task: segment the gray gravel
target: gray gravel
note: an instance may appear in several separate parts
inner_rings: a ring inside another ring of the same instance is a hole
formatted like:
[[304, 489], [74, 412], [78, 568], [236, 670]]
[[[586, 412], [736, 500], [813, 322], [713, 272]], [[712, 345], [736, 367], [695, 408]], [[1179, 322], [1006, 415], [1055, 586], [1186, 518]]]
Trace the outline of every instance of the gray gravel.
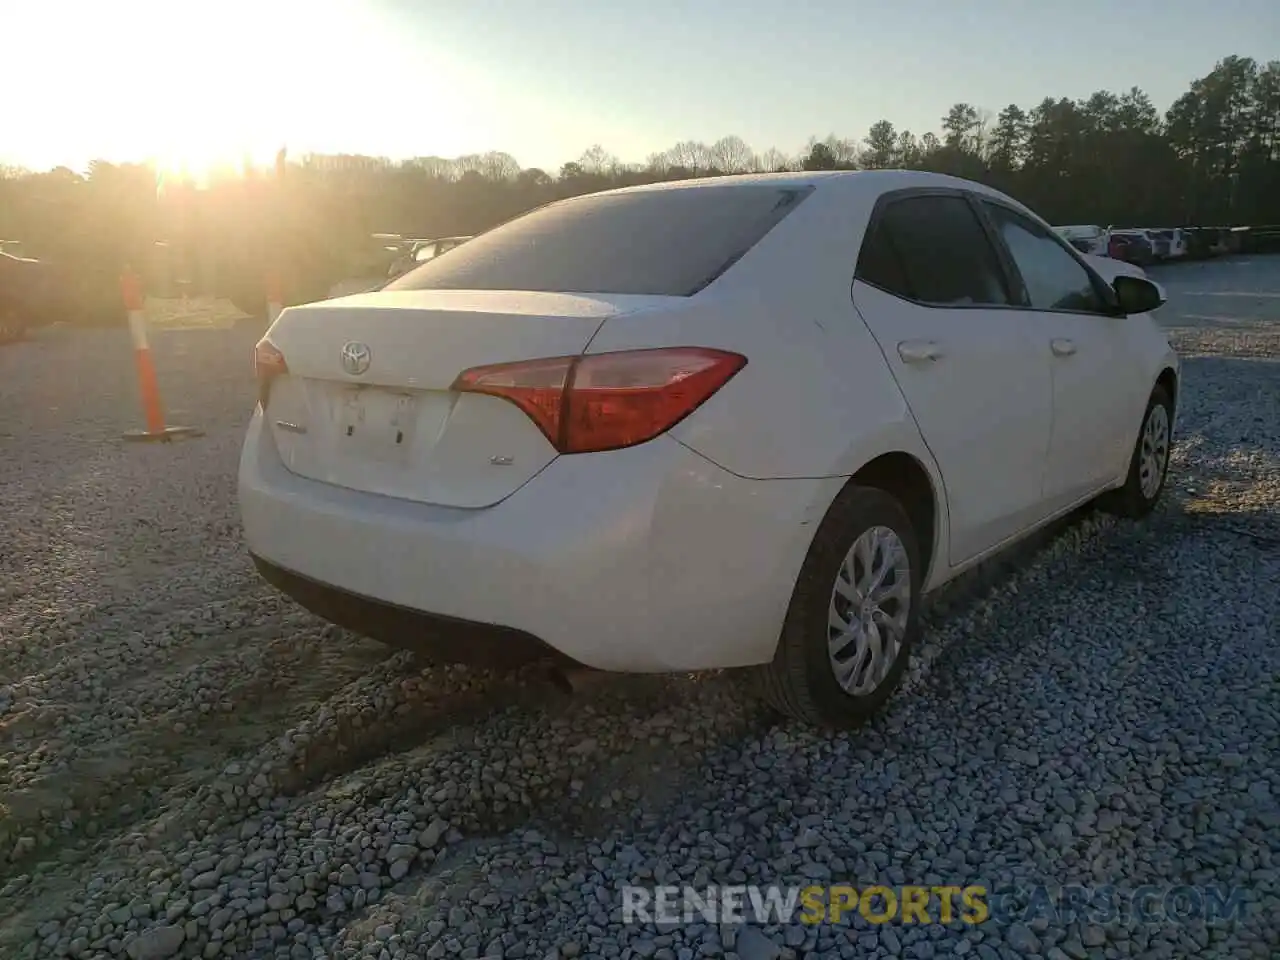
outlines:
[[[207, 330], [157, 335], [157, 361], [175, 420], [205, 428], [206, 437], [168, 448], [126, 448], [114, 438], [137, 423], [127, 337], [116, 333], [49, 334], [0, 354], [0, 881], [0, 957], [652, 957], [669, 960], [703, 957], [1275, 957], [1280, 938], [1280, 365], [1242, 355], [1280, 331], [1280, 298], [1217, 298], [1245, 307], [1241, 329], [1184, 318], [1205, 288], [1280, 290], [1263, 269], [1211, 263], [1174, 278], [1164, 319], [1187, 350], [1186, 389], [1168, 503], [1144, 526], [1085, 513], [964, 579], [931, 603], [924, 645], [890, 711], [856, 734], [832, 735], [777, 723], [738, 691], [733, 677], [607, 678], [569, 697], [535, 670], [512, 677], [428, 668], [316, 621], [257, 582], [240, 545], [233, 500], [236, 453], [251, 400], [248, 332]], [[817, 883], [1060, 885], [1228, 884], [1246, 888], [1246, 921], [1229, 927], [989, 921], [977, 927], [872, 926], [859, 917], [843, 928], [620, 925], [623, 883]]]

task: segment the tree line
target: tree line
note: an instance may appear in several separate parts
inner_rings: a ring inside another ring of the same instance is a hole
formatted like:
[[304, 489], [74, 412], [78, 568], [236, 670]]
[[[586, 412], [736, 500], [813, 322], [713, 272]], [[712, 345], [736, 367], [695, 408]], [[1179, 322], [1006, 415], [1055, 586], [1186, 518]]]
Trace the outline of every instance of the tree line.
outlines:
[[349, 259], [351, 245], [377, 231], [421, 237], [472, 234], [547, 201], [618, 186], [747, 172], [849, 169], [913, 168], [952, 174], [990, 184], [1022, 200], [1052, 222], [1174, 226], [1191, 224], [1221, 226], [1280, 222], [1280, 64], [1231, 55], [1219, 62], [1161, 114], [1143, 90], [1100, 91], [1080, 100], [1047, 97], [1033, 106], [1010, 104], [995, 112], [958, 102], [945, 114], [937, 132], [916, 133], [880, 119], [860, 138], [816, 137], [793, 155], [772, 148], [760, 153], [734, 135], [709, 143], [681, 142], [638, 163], [626, 163], [597, 144], [555, 171], [522, 167], [511, 155], [498, 152], [454, 158], [422, 157], [401, 161], [354, 155], [311, 155], [290, 159], [282, 185], [269, 172], [228, 171], [199, 192], [178, 181], [158, 196], [154, 171], [142, 165], [95, 163], [84, 174], [61, 168], [41, 173], [0, 169], [0, 239], [22, 239], [34, 255], [97, 255], [103, 258], [174, 236], [248, 250], [256, 236], [272, 244], [304, 244], [313, 259]]

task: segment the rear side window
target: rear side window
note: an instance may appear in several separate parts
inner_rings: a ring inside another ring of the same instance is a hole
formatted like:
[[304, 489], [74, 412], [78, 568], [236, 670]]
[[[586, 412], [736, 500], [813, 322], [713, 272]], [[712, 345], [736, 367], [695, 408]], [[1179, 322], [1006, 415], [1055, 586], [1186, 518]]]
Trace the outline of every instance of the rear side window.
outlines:
[[386, 286], [385, 290], [453, 289], [690, 296], [713, 281], [756, 244], [812, 192], [813, 187], [711, 186], [580, 197], [556, 203], [530, 212], [458, 246], [447, 256], [431, 260]]
[[859, 254], [857, 277], [895, 295], [937, 306], [1002, 305], [1010, 303], [1001, 266], [984, 229], [966, 200], [957, 196], [918, 196], [896, 200], [885, 206]]

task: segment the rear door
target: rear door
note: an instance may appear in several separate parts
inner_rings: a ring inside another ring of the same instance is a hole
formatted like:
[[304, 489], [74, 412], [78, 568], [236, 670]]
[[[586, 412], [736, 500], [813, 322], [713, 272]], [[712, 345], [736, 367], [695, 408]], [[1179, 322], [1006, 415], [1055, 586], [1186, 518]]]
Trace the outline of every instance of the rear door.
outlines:
[[1016, 267], [1018, 287], [1014, 294], [1021, 306], [1023, 327], [1034, 336], [1036, 353], [1050, 364], [1053, 399], [1053, 422], [1045, 479], [1045, 495], [1051, 510], [1064, 508], [1097, 491], [1118, 476], [1129, 456], [1150, 388], [1126, 335], [1128, 320], [1110, 311], [1105, 286], [1050, 230], [1006, 204], [984, 199], [981, 205]]
[[960, 191], [906, 191], [885, 196], [876, 208], [860, 254], [853, 291], [855, 305], [877, 341], [942, 472], [950, 518], [950, 562], [963, 563], [1041, 518], [1042, 479], [1051, 421], [1051, 395], [1048, 359], [1027, 331], [1023, 315], [1011, 307], [1008, 276], [970, 200]]

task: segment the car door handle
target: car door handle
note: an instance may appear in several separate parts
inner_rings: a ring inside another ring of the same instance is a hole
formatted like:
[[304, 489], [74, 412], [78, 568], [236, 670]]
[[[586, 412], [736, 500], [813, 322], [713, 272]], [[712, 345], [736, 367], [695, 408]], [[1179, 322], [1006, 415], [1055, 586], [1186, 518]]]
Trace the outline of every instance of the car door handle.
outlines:
[[907, 363], [920, 363], [936, 361], [944, 355], [942, 347], [934, 341], [911, 340], [898, 343], [897, 349], [902, 360]]
[[1071, 339], [1056, 338], [1051, 341], [1051, 348], [1054, 354], [1061, 357], [1069, 356], [1075, 354], [1077, 350], [1076, 344]]

